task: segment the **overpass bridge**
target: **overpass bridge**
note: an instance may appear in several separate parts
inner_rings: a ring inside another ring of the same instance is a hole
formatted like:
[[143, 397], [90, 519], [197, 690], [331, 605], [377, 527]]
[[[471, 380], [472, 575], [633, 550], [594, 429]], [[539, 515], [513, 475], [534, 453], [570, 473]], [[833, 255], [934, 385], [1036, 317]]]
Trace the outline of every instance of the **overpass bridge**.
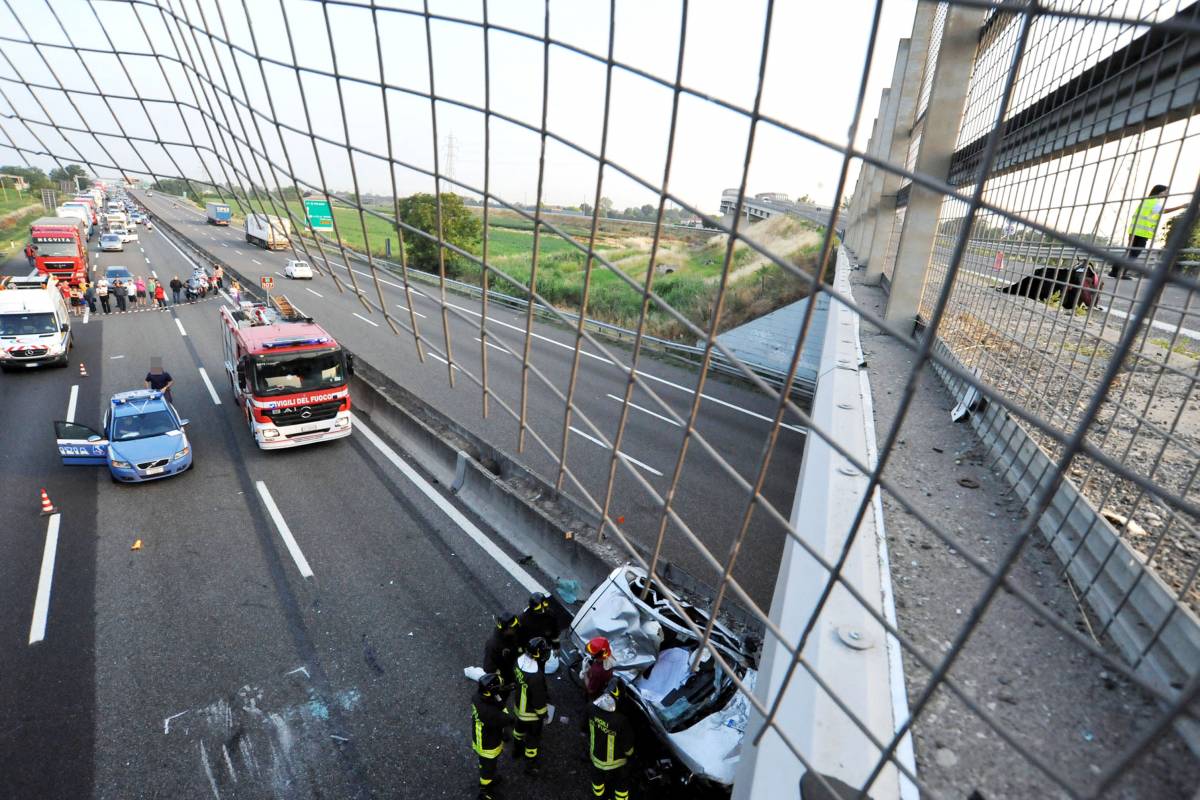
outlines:
[[[814, 204], [793, 202], [786, 194], [769, 192], [747, 195], [742, 202], [742, 215], [751, 223], [762, 221], [781, 214], [801, 218], [822, 227], [827, 227], [833, 209]], [[723, 226], [727, 227], [731, 226], [734, 214], [738, 206], [738, 189], [727, 189], [722, 194], [720, 204]], [[839, 236], [841, 233], [841, 222], [839, 221]]]

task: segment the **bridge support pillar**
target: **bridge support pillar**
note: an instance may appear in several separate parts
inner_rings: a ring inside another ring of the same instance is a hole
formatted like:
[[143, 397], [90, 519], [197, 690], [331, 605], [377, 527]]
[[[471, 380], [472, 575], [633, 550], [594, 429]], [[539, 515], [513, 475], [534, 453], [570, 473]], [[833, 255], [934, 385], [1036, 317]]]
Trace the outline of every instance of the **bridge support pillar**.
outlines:
[[[890, 229], [894, 214], [894, 192], [890, 202], [884, 196], [883, 191], [888, 177], [892, 175], [887, 169], [875, 168], [869, 189], [867, 217], [862, 240], [856, 252], [862, 264], [880, 263], [885, 254], [886, 242], [882, 248], [878, 246], [879, 232], [884, 229]], [[882, 123], [879, 140], [874, 156], [891, 162], [895, 141], [899, 133], [897, 129], [905, 75], [908, 66], [910, 41], [902, 38], [897, 51], [890, 88], [886, 93], [886, 103], [881, 104]]]
[[[847, 244], [856, 254], [863, 240], [863, 233], [868, 205], [868, 198], [872, 169], [871, 165], [864, 163], [861, 170], [852, 202], [851, 213], [854, 220], [852, 228], [847, 230]], [[877, 139], [879, 127], [879, 117], [872, 122], [872, 132], [867, 144], [866, 152], [874, 153], [877, 148]]]
[[[920, 126], [920, 142], [914, 166], [916, 172], [942, 180], [947, 178], [967, 97], [970, 77], [978, 45], [979, 33], [986, 12], [984, 8], [950, 5], [947, 10], [928, 101]], [[915, 323], [930, 261], [943, 197], [941, 193], [912, 183], [910, 190], [885, 313], [886, 321], [900, 324]]]

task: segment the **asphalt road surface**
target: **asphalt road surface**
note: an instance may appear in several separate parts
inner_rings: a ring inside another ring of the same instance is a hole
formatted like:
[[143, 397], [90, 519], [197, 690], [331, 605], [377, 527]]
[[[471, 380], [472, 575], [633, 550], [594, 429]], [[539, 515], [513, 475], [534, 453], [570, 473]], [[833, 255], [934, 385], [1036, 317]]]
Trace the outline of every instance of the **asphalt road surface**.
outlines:
[[[222, 382], [217, 299], [156, 311], [94, 316], [74, 321], [75, 347], [68, 369], [27, 370], [0, 376], [0, 488], [7, 503], [0, 548], [0, 676], [0, 798], [460, 798], [473, 795], [477, 771], [469, 746], [469, 685], [461, 667], [479, 662], [494, 610], [522, 606], [528, 592], [359, 430], [348, 440], [272, 453], [257, 451]], [[189, 424], [195, 467], [181, 476], [141, 485], [113, 485], [103, 467], [63, 467], [56, 454], [51, 422], [67, 418], [72, 396], [75, 421], [96, 426], [111, 393], [140, 386], [151, 356], [158, 355], [175, 378], [174, 400]], [[546, 732], [541, 786], [587, 790], [579, 696], [567, 678], [552, 679], [551, 693], [561, 718]], [[143, 232], [143, 245], [97, 257], [99, 268], [124, 263], [140, 274], [181, 272], [170, 247]], [[30, 644], [38, 591], [49, 595], [43, 640]], [[529, 782], [505, 763], [516, 793], [557, 795]], [[305, 577], [280, 532], [287, 527], [313, 575]], [[44, 487], [59, 510], [54, 520], [39, 515], [39, 490]], [[57, 551], [47, 564], [45, 542], [50, 525], [58, 526]], [[5, 270], [24, 274], [23, 260]]]
[[[498, 448], [517, 456], [518, 422], [492, 402], [488, 419], [482, 418], [481, 389], [462, 373], [482, 375], [478, 299], [448, 294], [450, 343], [456, 369], [456, 387], [450, 388], [446, 360], [429, 351], [421, 364], [411, 334], [393, 335], [379, 312], [367, 308], [349, 291], [340, 291], [329, 276], [292, 283], [282, 273], [292, 251], [268, 251], [248, 243], [240, 226], [209, 226], [202, 211], [166, 197], [137, 195], [153, 214], [168, 219], [176, 229], [251, 279], [273, 276], [276, 293], [283, 293], [351, 349], [423, 399]], [[612, 451], [602, 443], [615, 441], [627, 376], [590, 346], [584, 346], [575, 398], [594, 430], [577, 416], [572, 419], [567, 464], [589, 493], [602, 503]], [[754, 484], [775, 411], [774, 401], [741, 383], [710, 378], [704, 387], [696, 429], [748, 484]], [[684, 521], [721, 562], [725, 561], [745, 513], [749, 495], [701, 445], [690, 444], [673, 504]], [[633, 468], [662, 496], [669, 488], [684, 432], [645, 391], [637, 387], [621, 451], [634, 462]], [[734, 574], [763, 610], [769, 608], [785, 536], [784, 528], [760, 509], [755, 513]], [[520, 355], [523, 348], [524, 314], [491, 305], [488, 314], [489, 390], [514, 410], [520, 407], [521, 361], [502, 346]], [[661, 506], [623, 466], [618, 466], [611, 516], [624, 518], [623, 529], [651, 551], [660, 527]], [[784, 517], [789, 516], [805, 439], [799, 418], [788, 415], [775, 448], [762, 491]], [[530, 362], [563, 396], [567, 393], [574, 339], [572, 330], [535, 320]], [[639, 371], [663, 401], [686, 421], [699, 373], [646, 357]], [[557, 456], [564, 425], [564, 402], [531, 371], [528, 404], [528, 423]], [[663, 544], [666, 557], [702, 581], [714, 585], [720, 575], [671, 521]], [[418, 283], [411, 300], [422, 335], [445, 352], [437, 288]], [[519, 459], [552, 482], [557, 477], [557, 461], [528, 435]], [[148, 255], [186, 277], [181, 254], [158, 234], [144, 235]], [[408, 322], [408, 305], [399, 278], [381, 270], [385, 300], [398, 320]], [[375, 302], [377, 297], [367, 265], [351, 262], [363, 293]], [[563, 488], [580, 498], [584, 493], [568, 479]], [[613, 347], [618, 358], [628, 364], [629, 351]], [[345, 267], [338, 267], [339, 280], [348, 284]]]
[[[477, 770], [469, 745], [469, 684], [461, 668], [479, 663], [494, 611], [521, 608], [529, 591], [491, 555], [508, 550], [480, 519], [460, 508], [495, 544], [482, 549], [445, 511], [455, 498], [421, 489], [395, 465], [397, 455], [359, 429], [347, 440], [271, 453], [258, 451], [231, 400], [221, 361], [217, 297], [160, 310], [90, 315], [74, 320], [75, 348], [68, 368], [27, 370], [0, 375], [0, 489], [8, 499], [0, 566], [0, 594], [9, 610], [0, 629], [0, 797], [27, 798], [458, 798], [473, 795]], [[140, 485], [114, 485], [103, 467], [64, 467], [55, 452], [52, 421], [67, 418], [97, 427], [110, 394], [141, 385], [153, 355], [175, 376], [175, 404], [187, 419], [195, 466], [182, 476]], [[292, 297], [309, 296], [303, 307], [351, 347], [462, 419], [478, 415], [478, 391], [444, 389], [444, 365], [411, 360], [411, 340], [393, 337], [355, 316], [368, 313], [325, 279], [287, 289]], [[511, 795], [566, 796], [588, 792], [582, 700], [570, 679], [561, 674], [550, 682], [558, 717], [543, 739], [543, 772], [534, 783], [504, 762]], [[711, 384], [704, 402], [721, 410], [700, 423], [727, 452], [751, 451], [752, 436], [766, 431], [769, 405], [736, 386]], [[116, 264], [165, 281], [191, 271], [186, 258], [158, 232], [145, 232], [122, 253], [93, 254], [96, 273]], [[242, 270], [259, 262], [265, 275], [282, 263], [282, 254], [251, 250], [224, 229], [209, 241]], [[686, 507], [714, 508], [724, 486], [721, 476], [696, 470], [680, 490]], [[654, 460], [655, 436], [675, 427], [648, 415], [631, 423], [628, 450]], [[591, 384], [593, 369], [581, 373], [581, 394], [610, 427], [616, 423], [611, 383]], [[584, 439], [572, 441], [582, 471], [606, 468], [602, 449]], [[672, 406], [686, 413], [688, 373], [652, 366], [654, 376], [678, 383]], [[548, 345], [536, 354], [547, 374], [564, 371], [559, 347]], [[45, 487], [58, 511], [54, 517], [40, 516], [39, 491]], [[769, 588], [776, 567], [753, 553], [763, 581]], [[498, 385], [515, 371], [498, 357], [492, 363]], [[531, 394], [530, 413], [562, 415]], [[19, 257], [4, 266], [11, 275], [29, 271]], [[480, 429], [510, 433], [494, 416]], [[531, 568], [532, 580], [548, 586], [552, 579]], [[45, 597], [44, 633], [35, 607]], [[550, 327], [544, 335], [561, 342], [565, 334]], [[793, 439], [796, 462], [802, 436]]]

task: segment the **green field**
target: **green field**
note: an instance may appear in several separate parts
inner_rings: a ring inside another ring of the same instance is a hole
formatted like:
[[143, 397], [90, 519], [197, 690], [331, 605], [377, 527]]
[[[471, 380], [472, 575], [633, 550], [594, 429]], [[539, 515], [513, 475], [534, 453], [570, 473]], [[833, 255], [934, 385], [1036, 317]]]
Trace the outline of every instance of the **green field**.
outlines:
[[[40, 203], [40, 198], [28, 192], [19, 193], [8, 187], [6, 200], [0, 195], [0, 259], [19, 254], [28, 240], [28, 231], [30, 223], [35, 219], [46, 214]], [[23, 214], [12, 216], [13, 212], [32, 205], [38, 205], [36, 209]]]

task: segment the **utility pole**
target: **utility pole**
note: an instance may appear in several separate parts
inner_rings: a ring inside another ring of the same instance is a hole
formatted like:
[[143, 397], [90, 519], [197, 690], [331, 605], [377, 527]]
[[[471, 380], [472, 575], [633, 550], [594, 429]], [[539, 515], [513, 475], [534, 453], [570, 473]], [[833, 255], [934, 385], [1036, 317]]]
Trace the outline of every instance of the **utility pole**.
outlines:
[[455, 176], [455, 166], [456, 144], [454, 135], [451, 130], [448, 135], [446, 150], [446, 176], [452, 181]]

